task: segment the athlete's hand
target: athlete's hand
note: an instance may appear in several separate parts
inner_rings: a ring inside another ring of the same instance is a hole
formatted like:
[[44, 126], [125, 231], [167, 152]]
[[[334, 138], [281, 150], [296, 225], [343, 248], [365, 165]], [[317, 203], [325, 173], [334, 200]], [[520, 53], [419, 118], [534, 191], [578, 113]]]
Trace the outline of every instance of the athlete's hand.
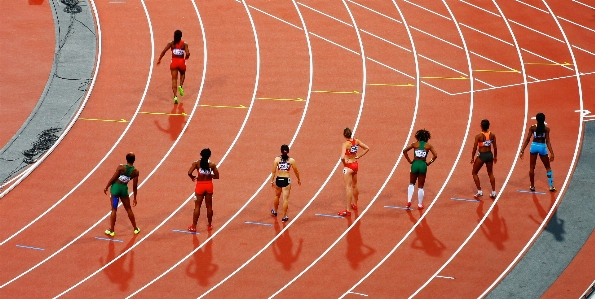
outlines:
[[105, 188], [104, 190], [104, 194], [107, 195], [108, 188]]
[[132, 207], [135, 207], [137, 204], [137, 200], [138, 199], [134, 198], [132, 203]]
[[473, 164], [474, 164], [475, 158], [472, 158], [470, 163]]
[[298, 180], [298, 185], [301, 186], [301, 180]]
[[160, 65], [161, 61], [160, 59], [159, 59], [156, 64], [156, 65]]
[[521, 152], [519, 156], [519, 157], [522, 161], [524, 157], [524, 152]]
[[271, 181], [271, 187], [274, 188], [275, 187], [274, 182], [275, 181]]
[[554, 155], [552, 154], [549, 158], [550, 162], [553, 162], [554, 160]]
[[494, 164], [498, 163], [497, 162], [497, 158], [494, 158]]

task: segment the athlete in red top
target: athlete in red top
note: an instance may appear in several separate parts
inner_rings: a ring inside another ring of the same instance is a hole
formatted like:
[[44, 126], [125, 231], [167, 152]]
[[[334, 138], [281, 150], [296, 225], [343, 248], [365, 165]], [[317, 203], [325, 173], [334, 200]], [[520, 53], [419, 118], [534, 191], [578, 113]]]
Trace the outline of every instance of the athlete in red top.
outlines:
[[[174, 104], [178, 103], [177, 93], [179, 90], [180, 96], [184, 96], [183, 84], [185, 79], [185, 75], [186, 67], [185, 60], [189, 59], [190, 53], [188, 46], [182, 39], [182, 33], [179, 29], [174, 32], [174, 40], [168, 43], [161, 53], [156, 65], [160, 65], [161, 60], [167, 51], [170, 50], [172, 51], [172, 57], [171, 61], [170, 68], [172, 79], [172, 89], [174, 96]], [[178, 72], [180, 75], [180, 85], [177, 84]]]
[[[346, 140], [342, 145], [341, 154], [341, 161], [343, 162], [344, 166], [343, 172], [346, 189], [346, 193], [345, 210], [338, 212], [338, 215], [343, 216], [350, 216], [351, 214], [349, 210], [357, 210], [357, 205], [359, 192], [357, 185], [357, 180], [358, 164], [357, 160], [363, 156], [369, 151], [369, 147], [359, 140], [352, 137], [352, 132], [349, 128], [345, 128], [343, 134]], [[360, 146], [364, 151], [358, 156]]]
[[[196, 232], [196, 227], [198, 219], [200, 215], [200, 210], [203, 200], [205, 200], [207, 210], [208, 230], [212, 230], [212, 220], [213, 212], [212, 208], [213, 186], [212, 179], [219, 179], [219, 172], [215, 163], [211, 162], [210, 161], [211, 152], [209, 148], [205, 148], [200, 153], [201, 159], [193, 162], [188, 172], [188, 175], [192, 181], [196, 183], [194, 200], [195, 204], [192, 223], [188, 228], [189, 231]], [[192, 173], [196, 170], [197, 172], [197, 177]]]

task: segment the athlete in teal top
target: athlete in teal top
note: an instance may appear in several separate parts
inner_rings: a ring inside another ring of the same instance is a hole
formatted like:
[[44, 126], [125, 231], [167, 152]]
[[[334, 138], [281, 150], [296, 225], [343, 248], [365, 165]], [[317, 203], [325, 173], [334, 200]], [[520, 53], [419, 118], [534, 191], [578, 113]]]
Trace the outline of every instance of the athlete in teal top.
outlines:
[[133, 184], [134, 199], [133, 200], [132, 206], [136, 206], [137, 202], [137, 190], [139, 171], [133, 166], [135, 159], [134, 153], [128, 153], [126, 156], [127, 164], [118, 166], [114, 174], [108, 182], [104, 192], [106, 195], [109, 188], [111, 194], [110, 199], [111, 210], [110, 223], [110, 228], [105, 231], [105, 234], [111, 236], [115, 236], [114, 228], [116, 220], [116, 214], [119, 200], [121, 200], [123, 205], [127, 212], [134, 230], [134, 234], [138, 234], [141, 230], [136, 226], [135, 217], [131, 208], [127, 183], [132, 180]]
[[[425, 179], [428, 166], [434, 162], [437, 158], [437, 154], [432, 145], [427, 142], [431, 136], [429, 131], [423, 129], [417, 131], [415, 135], [417, 142], [413, 143], [402, 151], [404, 156], [411, 165], [410, 180], [410, 184], [408, 188], [408, 199], [407, 208], [411, 206], [412, 197], [414, 192], [414, 186], [417, 180], [418, 184], [418, 209], [420, 210], [424, 208], [423, 202], [424, 192], [423, 188], [425, 183]], [[408, 155], [408, 151], [414, 149], [414, 158], [412, 161]], [[429, 151], [433, 156], [429, 162], [425, 162]]]

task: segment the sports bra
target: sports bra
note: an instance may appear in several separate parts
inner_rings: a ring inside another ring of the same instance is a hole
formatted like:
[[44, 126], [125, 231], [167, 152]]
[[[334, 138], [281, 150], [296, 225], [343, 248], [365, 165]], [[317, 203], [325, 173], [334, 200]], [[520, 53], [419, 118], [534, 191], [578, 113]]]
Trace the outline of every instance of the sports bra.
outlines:
[[[205, 176], [212, 175], [213, 173], [212, 169], [209, 166], [209, 169], [207, 170], [200, 168], [200, 163], [199, 165], [199, 166], [197, 170], [198, 174], [204, 175]], [[194, 161], [199, 163], [201, 162], [198, 160], [196, 161]]]
[[184, 58], [185, 52], [184, 45], [184, 41], [182, 40], [181, 39], [179, 43], [174, 45], [172, 43], [172, 58]]
[[536, 131], [536, 128], [534, 132], [533, 130], [533, 135], [534, 139], [546, 138], [546, 132], [545, 129], [543, 133], [538, 135]]
[[291, 163], [288, 162], [288, 160], [286, 161], [281, 160], [278, 164], [278, 170], [285, 171], [289, 171], [291, 168]]
[[478, 146], [482, 147], [488, 147], [492, 145], [493, 140], [489, 140], [491, 132], [487, 131], [489, 132], [482, 132], [485, 138], [485, 141], [480, 141], [478, 142]]
[[358, 152], [358, 148], [359, 146], [357, 145], [357, 141], [355, 138], [350, 141], [351, 142], [351, 146], [350, 148], [346, 150], [345, 155], [354, 155]]
[[423, 141], [419, 141], [419, 148], [414, 151], [414, 157], [420, 159], [425, 159], [427, 156], [428, 151], [424, 149], [426, 144], [427, 143]]
[[131, 174], [134, 169], [134, 167], [132, 166], [124, 165], [126, 170], [125, 173], [125, 174], [120, 175], [118, 178], [119, 181], [125, 184], [127, 184], [132, 178], [131, 179]]

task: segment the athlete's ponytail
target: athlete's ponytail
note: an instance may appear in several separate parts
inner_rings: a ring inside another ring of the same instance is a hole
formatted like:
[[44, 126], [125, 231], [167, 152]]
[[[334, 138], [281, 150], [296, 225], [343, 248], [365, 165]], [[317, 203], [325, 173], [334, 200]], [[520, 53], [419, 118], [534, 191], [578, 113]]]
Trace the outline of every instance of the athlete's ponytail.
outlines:
[[536, 131], [536, 135], [542, 135], [545, 131], [545, 115], [542, 113], [538, 113], [536, 116], [537, 126]]
[[201, 157], [200, 164], [200, 169], [207, 171], [210, 170], [209, 159], [211, 155], [211, 150], [208, 148], [204, 148], [200, 153]]
[[177, 45], [181, 40], [182, 36], [182, 31], [178, 30], [177, 29], [174, 33], [174, 38], [173, 45]]
[[284, 143], [281, 147], [281, 158], [283, 162], [286, 162], [289, 158], [288, 154], [289, 152], [289, 146], [285, 144]]

